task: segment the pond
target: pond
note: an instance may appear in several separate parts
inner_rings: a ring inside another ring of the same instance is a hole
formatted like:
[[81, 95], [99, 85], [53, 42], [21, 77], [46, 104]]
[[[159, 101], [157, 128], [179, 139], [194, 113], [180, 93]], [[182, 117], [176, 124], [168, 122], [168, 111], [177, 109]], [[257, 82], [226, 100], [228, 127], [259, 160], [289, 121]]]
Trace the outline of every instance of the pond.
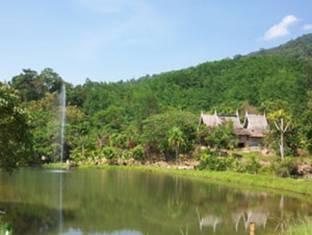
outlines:
[[0, 210], [5, 211], [5, 215], [0, 215], [1, 222], [13, 224], [14, 234], [49, 234], [80, 235], [85, 234], [104, 235], [159, 235], [173, 235], [216, 234], [220, 235], [237, 234], [247, 234], [247, 227], [250, 222], [256, 223], [256, 235], [279, 234], [287, 225], [312, 214], [312, 204], [280, 194], [274, 194], [263, 191], [242, 190], [187, 178], [132, 170], [116, 169], [95, 169], [68, 171], [59, 171], [36, 169], [22, 169], [11, 175], [4, 173], [0, 173]]

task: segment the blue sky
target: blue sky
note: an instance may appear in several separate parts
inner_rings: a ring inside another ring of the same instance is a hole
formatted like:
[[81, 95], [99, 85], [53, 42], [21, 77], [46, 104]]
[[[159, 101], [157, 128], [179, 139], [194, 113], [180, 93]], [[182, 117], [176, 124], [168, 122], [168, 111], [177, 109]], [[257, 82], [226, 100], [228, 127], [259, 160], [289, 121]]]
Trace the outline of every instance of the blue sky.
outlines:
[[51, 67], [62, 76], [65, 80], [75, 84], [83, 83], [87, 77], [97, 81], [110, 81], [125, 80], [139, 77], [146, 74], [152, 74], [192, 66], [206, 61], [215, 60], [239, 54], [244, 54], [262, 48], [273, 47], [303, 34], [312, 32], [312, 0], [295, 1], [291, 0], [221, 0], [217, 1], [207, 0], [52, 0], [32, 0], [22, 1], [12, 0], [0, 2], [0, 80], [8, 80], [14, 75], [20, 73], [23, 68], [30, 68], [40, 71], [46, 67]]

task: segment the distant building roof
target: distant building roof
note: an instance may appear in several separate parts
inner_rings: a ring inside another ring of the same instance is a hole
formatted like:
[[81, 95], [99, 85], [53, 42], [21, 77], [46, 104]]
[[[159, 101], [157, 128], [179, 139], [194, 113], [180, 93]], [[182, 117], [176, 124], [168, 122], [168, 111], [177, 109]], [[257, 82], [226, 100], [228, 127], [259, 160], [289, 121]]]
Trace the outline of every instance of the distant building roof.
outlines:
[[246, 112], [244, 124], [243, 123], [244, 128], [248, 129], [252, 137], [263, 137], [265, 134], [265, 132], [268, 128], [268, 123], [265, 114], [263, 115], [254, 114], [250, 114], [247, 112]]
[[233, 124], [234, 133], [237, 135], [243, 135], [262, 138], [265, 134], [265, 132], [268, 128], [268, 123], [265, 114], [263, 115], [254, 114], [250, 114], [246, 111], [245, 119], [243, 124], [241, 124], [238, 112], [235, 113], [237, 114], [231, 115], [224, 115], [220, 114], [219, 116], [215, 110], [214, 114], [207, 114], [201, 113], [200, 119], [202, 124], [203, 123], [208, 127], [215, 127], [226, 122], [231, 121]]
[[241, 123], [238, 115], [234, 115], [232, 116], [222, 116], [220, 117], [223, 122], [227, 122], [231, 121], [233, 124], [233, 128], [235, 129], [242, 128], [242, 124]]
[[213, 115], [201, 113], [201, 122], [207, 126], [208, 127], [215, 127], [221, 124], [222, 122], [222, 121], [218, 116], [216, 112]]
[[242, 128], [242, 123], [241, 125], [239, 117], [238, 113], [237, 113], [233, 115], [218, 115], [216, 111], [215, 110], [214, 114], [207, 114], [201, 113], [201, 122], [205, 124], [208, 127], [215, 127], [226, 122], [227, 122], [231, 121], [233, 124], [233, 129]]

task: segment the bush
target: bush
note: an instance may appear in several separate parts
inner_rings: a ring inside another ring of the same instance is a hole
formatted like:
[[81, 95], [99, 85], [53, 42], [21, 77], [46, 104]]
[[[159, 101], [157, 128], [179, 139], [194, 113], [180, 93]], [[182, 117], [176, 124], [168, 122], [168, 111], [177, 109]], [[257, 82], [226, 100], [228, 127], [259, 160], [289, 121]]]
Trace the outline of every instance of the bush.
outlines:
[[218, 152], [209, 152], [209, 150], [206, 151], [208, 152], [200, 156], [200, 163], [198, 167], [198, 169], [202, 170], [205, 169], [217, 171], [224, 171], [229, 170], [242, 173], [248, 172], [247, 173], [255, 174], [258, 173], [261, 168], [261, 165], [254, 156], [250, 157], [247, 161], [243, 161], [232, 156], [223, 156]]
[[298, 175], [298, 166], [295, 160], [288, 158], [284, 159], [286, 160], [280, 161], [278, 162], [273, 165], [273, 169], [276, 175], [282, 177], [287, 177], [294, 176]]
[[210, 154], [204, 154], [200, 159], [200, 163], [198, 167], [198, 169], [202, 170], [205, 169], [217, 171], [224, 171], [232, 169], [234, 158], [232, 157], [222, 157]]
[[118, 158], [118, 150], [114, 147], [104, 147], [102, 150], [103, 155], [104, 153], [105, 158], [109, 160], [113, 160]]
[[135, 160], [140, 161], [142, 161], [144, 158], [144, 149], [142, 145], [137, 145], [136, 147], [131, 150], [132, 154], [132, 156]]
[[245, 169], [245, 173], [246, 172], [254, 174], [258, 173], [261, 167], [261, 165], [253, 155], [245, 164], [243, 164]]

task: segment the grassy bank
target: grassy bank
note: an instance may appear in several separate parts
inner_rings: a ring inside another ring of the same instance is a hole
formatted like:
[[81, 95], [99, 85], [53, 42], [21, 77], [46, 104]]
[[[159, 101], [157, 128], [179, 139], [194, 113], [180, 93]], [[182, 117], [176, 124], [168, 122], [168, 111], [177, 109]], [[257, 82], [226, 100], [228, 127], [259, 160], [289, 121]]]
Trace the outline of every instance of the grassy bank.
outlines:
[[[157, 173], [163, 173], [176, 175], [189, 177], [198, 179], [205, 180], [213, 181], [240, 187], [255, 187], [278, 191], [278, 192], [282, 191], [292, 193], [300, 194], [307, 197], [306, 200], [312, 196], [312, 180], [302, 179], [282, 178], [270, 175], [240, 173], [227, 171], [189, 170], [170, 169], [158, 167], [148, 166], [121, 166], [99, 165], [82, 165], [78, 168], [95, 168], [114, 169], [112, 168], [121, 169], [131, 169], [135, 170], [152, 172]], [[48, 164], [43, 166], [46, 168], [56, 168], [60, 169], [67, 168], [66, 164], [55, 163], [57, 164]]]
[[287, 231], [286, 235], [311, 235], [312, 233], [312, 219], [307, 219], [303, 221], [302, 222], [295, 225], [292, 225]]

